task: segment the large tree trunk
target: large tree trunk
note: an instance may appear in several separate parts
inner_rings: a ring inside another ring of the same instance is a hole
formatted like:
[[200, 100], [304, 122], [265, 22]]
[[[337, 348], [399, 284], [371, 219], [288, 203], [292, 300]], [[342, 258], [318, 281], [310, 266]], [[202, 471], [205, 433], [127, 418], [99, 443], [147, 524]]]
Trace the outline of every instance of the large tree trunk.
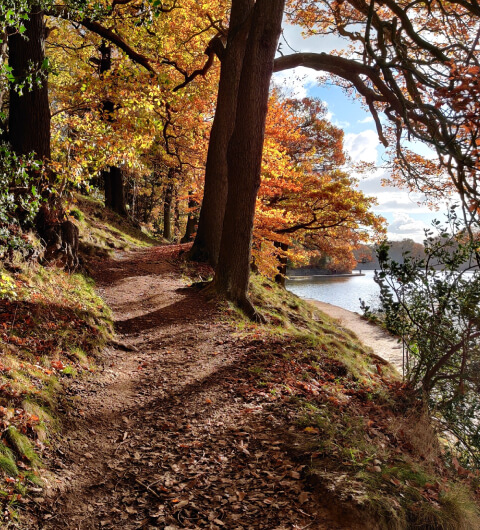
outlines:
[[[127, 216], [126, 202], [124, 180], [122, 169], [116, 166], [111, 166], [106, 169], [102, 170], [102, 174], [104, 182], [105, 198], [105, 206], [122, 216]], [[100, 59], [98, 71], [100, 77], [111, 69], [111, 46], [109, 46], [103, 40], [98, 50], [100, 53]], [[115, 105], [113, 101], [106, 96], [102, 102], [103, 120], [113, 123], [114, 119], [113, 113], [115, 109]]]
[[[5, 62], [6, 64], [8, 57], [8, 41], [7, 34], [7, 32], [0, 33], [0, 40], [1, 38], [0, 46], [0, 66], [1, 68]], [[0, 87], [0, 112], [2, 112], [4, 99], [6, 94], [7, 88], [3, 83]], [[0, 123], [1, 128], [4, 129], [3, 119]]]
[[249, 27], [249, 22], [248, 18], [254, 5], [254, 0], [233, 0], [230, 21], [230, 26], [226, 48], [222, 61], [216, 109], [211, 131], [206, 165], [204, 194], [195, 241], [190, 252], [190, 258], [196, 261], [206, 261], [215, 266], [218, 260], [225, 207], [227, 199], [227, 149], [234, 127], [234, 120], [239, 82]]
[[17, 91], [15, 86], [11, 85], [9, 93], [10, 98], [9, 107], [9, 139], [14, 151], [19, 154], [27, 154], [35, 151], [36, 159], [49, 159], [51, 155], [50, 140], [50, 112], [48, 98], [48, 86], [46, 72], [41, 69], [45, 59], [45, 45], [46, 31], [44, 15], [39, 6], [32, 6], [29, 18], [24, 23], [26, 29], [23, 37], [18, 32], [8, 37], [9, 59], [9, 65], [13, 69], [12, 73], [17, 79], [22, 80], [29, 74], [33, 74], [34, 79], [39, 73], [42, 78], [41, 86], [34, 84], [32, 90], [25, 86], [21, 96]]
[[239, 87], [234, 129], [227, 149], [228, 175], [228, 193], [219, 256], [214, 285], [217, 291], [224, 294], [252, 317], [257, 315], [248, 297], [251, 245], [256, 198], [259, 186], [266, 117], [267, 113], [270, 81], [273, 70], [273, 63], [280, 33], [284, 4], [284, 0], [257, 0], [253, 12], [250, 32], [246, 46]]
[[104, 189], [104, 200], [106, 208], [111, 208], [113, 203], [112, 190], [112, 186], [110, 172], [110, 168], [101, 170], [101, 174], [103, 179]]
[[176, 243], [180, 236], [180, 203], [178, 191], [178, 186], [174, 186], [173, 192], [174, 212], [174, 239]]

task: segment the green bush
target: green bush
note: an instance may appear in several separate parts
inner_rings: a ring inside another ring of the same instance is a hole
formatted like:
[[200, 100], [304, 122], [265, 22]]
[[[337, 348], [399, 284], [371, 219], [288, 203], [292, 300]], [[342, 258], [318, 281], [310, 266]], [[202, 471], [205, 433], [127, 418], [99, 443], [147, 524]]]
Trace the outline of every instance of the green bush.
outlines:
[[32, 224], [40, 205], [40, 198], [31, 173], [40, 171], [41, 165], [33, 159], [33, 156], [21, 158], [11, 151], [7, 144], [0, 144], [0, 260], [12, 255], [13, 250], [19, 250], [24, 253], [28, 253], [31, 249], [31, 244], [24, 235], [22, 229]]
[[453, 208], [448, 217], [449, 223], [445, 228], [436, 220], [433, 230], [427, 231], [424, 244], [426, 257], [422, 259], [405, 254], [403, 264], [388, 259], [388, 244], [381, 245], [378, 254], [381, 270], [377, 272], [375, 278], [380, 287], [380, 301], [387, 328], [401, 337], [406, 354], [405, 377], [412, 386], [424, 395], [431, 411], [435, 413], [442, 424], [455, 435], [458, 447], [462, 449], [466, 460], [480, 462], [478, 451], [480, 447], [480, 274], [478, 267], [480, 243], [471, 226], [467, 229], [457, 217]]

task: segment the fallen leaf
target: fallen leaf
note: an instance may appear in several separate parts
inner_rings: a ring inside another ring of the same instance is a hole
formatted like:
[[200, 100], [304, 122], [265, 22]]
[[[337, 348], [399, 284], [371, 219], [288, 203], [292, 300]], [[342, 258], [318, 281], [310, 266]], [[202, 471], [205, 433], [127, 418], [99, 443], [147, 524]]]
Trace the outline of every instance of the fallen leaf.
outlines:
[[311, 433], [319, 434], [319, 430], [318, 428], [310, 427], [306, 427], [304, 430], [304, 432]]
[[304, 491], [300, 493], [298, 500], [300, 504], [305, 504], [303, 503], [307, 502], [309, 495], [307, 492]]

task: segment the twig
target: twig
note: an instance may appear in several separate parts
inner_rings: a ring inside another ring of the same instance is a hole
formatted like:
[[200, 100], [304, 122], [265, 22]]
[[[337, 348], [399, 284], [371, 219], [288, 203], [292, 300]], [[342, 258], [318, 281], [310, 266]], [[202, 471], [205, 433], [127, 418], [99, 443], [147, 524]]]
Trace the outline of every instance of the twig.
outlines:
[[[136, 482], [158, 498], [161, 499], [160, 495], [157, 494], [150, 486], [145, 484], [138, 479], [135, 479]], [[154, 484], [153, 482], [152, 484]]]

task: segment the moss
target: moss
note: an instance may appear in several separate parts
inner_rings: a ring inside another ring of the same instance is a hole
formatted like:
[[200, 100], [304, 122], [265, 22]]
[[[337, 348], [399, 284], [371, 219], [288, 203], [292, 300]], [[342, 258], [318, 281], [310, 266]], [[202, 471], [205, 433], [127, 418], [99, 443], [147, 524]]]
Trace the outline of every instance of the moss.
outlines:
[[90, 197], [79, 195], [75, 196], [76, 206], [72, 211], [77, 210], [84, 218], [79, 225], [80, 235], [80, 251], [87, 259], [92, 256], [110, 256], [114, 248], [125, 250], [141, 247], [146, 247], [160, 243], [164, 240], [157, 240], [140, 228], [133, 226], [130, 221], [105, 208], [103, 202]]
[[19, 432], [14, 426], [10, 426], [7, 430], [5, 435], [6, 439], [13, 450], [18, 457], [24, 459], [28, 460], [32, 466], [38, 466], [40, 463], [40, 458], [34, 450], [30, 441], [27, 437]]
[[72, 377], [77, 375], [77, 371], [71, 366], [66, 366], [61, 372], [63, 375], [70, 376]]
[[74, 209], [70, 209], [69, 214], [78, 221], [81, 222], [85, 219], [85, 217], [82, 211], [77, 208], [72, 208]]
[[13, 477], [18, 475], [18, 469], [16, 464], [14, 455], [12, 451], [2, 443], [0, 441], [0, 468], [9, 476]]

